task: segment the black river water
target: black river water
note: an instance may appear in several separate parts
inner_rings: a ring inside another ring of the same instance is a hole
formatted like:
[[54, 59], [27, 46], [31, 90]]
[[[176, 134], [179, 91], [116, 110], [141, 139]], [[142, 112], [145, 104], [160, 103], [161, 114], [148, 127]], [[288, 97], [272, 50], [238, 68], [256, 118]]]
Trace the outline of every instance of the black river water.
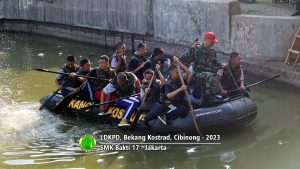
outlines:
[[[100, 168], [111, 169], [121, 168], [186, 169], [194, 169], [201, 168], [210, 169], [280, 169], [285, 168], [298, 169], [300, 165], [300, 113], [299, 106], [300, 100], [299, 89], [272, 81], [263, 84], [252, 88], [252, 98], [256, 101], [258, 108], [258, 115], [255, 121], [247, 127], [230, 132], [220, 134], [221, 138], [219, 145], [168, 145], [166, 151], [104, 151], [100, 149], [98, 143], [95, 150], [90, 152], [82, 152], [78, 143], [79, 138], [86, 134], [93, 134], [98, 142], [101, 134], [120, 134], [119, 130], [111, 126], [74, 118], [63, 117], [46, 110], [39, 111], [39, 99], [55, 89], [54, 82], [55, 74], [50, 74], [34, 71], [33, 68], [45, 68], [51, 70], [56, 70], [64, 64], [66, 54], [74, 54], [78, 58], [90, 55], [91, 51], [96, 53], [92, 60], [93, 66], [97, 66], [96, 61], [100, 54], [106, 54], [104, 47], [53, 38], [29, 34], [0, 33], [0, 164], [0, 168], [69, 168], [81, 169]], [[246, 80], [252, 82], [262, 80], [262, 77], [252, 76], [246, 74]], [[111, 48], [107, 54], [113, 54]]]

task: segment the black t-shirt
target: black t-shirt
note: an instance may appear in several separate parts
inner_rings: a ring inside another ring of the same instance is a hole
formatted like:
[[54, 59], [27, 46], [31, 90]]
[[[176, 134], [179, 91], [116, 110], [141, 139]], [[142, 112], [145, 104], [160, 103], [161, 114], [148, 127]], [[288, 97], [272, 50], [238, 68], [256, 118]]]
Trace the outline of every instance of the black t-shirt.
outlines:
[[[130, 71], [134, 71], [137, 68], [144, 62], [146, 62], [146, 58], [142, 56], [138, 56], [136, 53], [132, 58], [129, 63], [128, 68]], [[140, 70], [135, 73], [135, 74], [139, 79], [142, 78], [143, 78], [143, 74], [146, 69], [145, 70], [145, 65], [144, 67], [140, 69]]]
[[162, 91], [163, 100], [168, 100], [173, 104], [181, 104], [185, 105], [187, 104], [185, 99], [185, 95], [184, 91], [181, 92], [174, 96], [173, 98], [169, 99], [168, 99], [167, 95], [172, 92], [176, 90], [182, 86], [181, 83], [180, 79], [176, 80], [177, 81], [170, 79], [169, 78], [164, 86], [163, 86], [161, 91]]

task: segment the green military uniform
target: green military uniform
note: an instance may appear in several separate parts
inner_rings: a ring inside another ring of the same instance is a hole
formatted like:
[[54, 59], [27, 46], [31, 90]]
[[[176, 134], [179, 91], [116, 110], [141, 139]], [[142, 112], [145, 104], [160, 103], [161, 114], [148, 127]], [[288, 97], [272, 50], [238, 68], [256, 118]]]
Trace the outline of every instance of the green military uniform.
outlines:
[[221, 64], [217, 61], [215, 49], [208, 49], [203, 46], [203, 43], [196, 48], [193, 48], [186, 54], [185, 59], [189, 62], [194, 62], [193, 70], [192, 75], [197, 84], [204, 84], [205, 86], [205, 95], [214, 95], [216, 92], [216, 88], [215, 84], [216, 78], [216, 74], [217, 70], [221, 68]]

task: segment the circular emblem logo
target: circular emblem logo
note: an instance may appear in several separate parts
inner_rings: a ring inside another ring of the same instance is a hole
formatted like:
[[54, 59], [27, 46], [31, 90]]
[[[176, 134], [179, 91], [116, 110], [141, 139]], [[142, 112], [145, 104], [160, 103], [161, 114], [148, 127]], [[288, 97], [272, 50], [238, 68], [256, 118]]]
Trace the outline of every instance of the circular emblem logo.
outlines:
[[81, 137], [79, 141], [80, 146], [83, 151], [90, 151], [94, 149], [96, 144], [96, 139], [91, 135], [85, 135]]

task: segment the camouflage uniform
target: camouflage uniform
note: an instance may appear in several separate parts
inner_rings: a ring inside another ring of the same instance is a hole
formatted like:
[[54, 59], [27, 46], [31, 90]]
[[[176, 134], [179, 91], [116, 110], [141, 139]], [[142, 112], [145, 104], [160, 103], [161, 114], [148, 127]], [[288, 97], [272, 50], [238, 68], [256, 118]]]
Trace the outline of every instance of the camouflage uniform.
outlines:
[[215, 84], [216, 78], [216, 73], [219, 68], [220, 70], [221, 64], [217, 61], [216, 57], [216, 53], [214, 49], [208, 49], [203, 46], [203, 43], [196, 48], [193, 48], [186, 54], [185, 59], [189, 62], [194, 62], [193, 70], [192, 74], [193, 78], [196, 82], [198, 84], [204, 85], [205, 87], [204, 95], [214, 95], [216, 92], [216, 88]]

